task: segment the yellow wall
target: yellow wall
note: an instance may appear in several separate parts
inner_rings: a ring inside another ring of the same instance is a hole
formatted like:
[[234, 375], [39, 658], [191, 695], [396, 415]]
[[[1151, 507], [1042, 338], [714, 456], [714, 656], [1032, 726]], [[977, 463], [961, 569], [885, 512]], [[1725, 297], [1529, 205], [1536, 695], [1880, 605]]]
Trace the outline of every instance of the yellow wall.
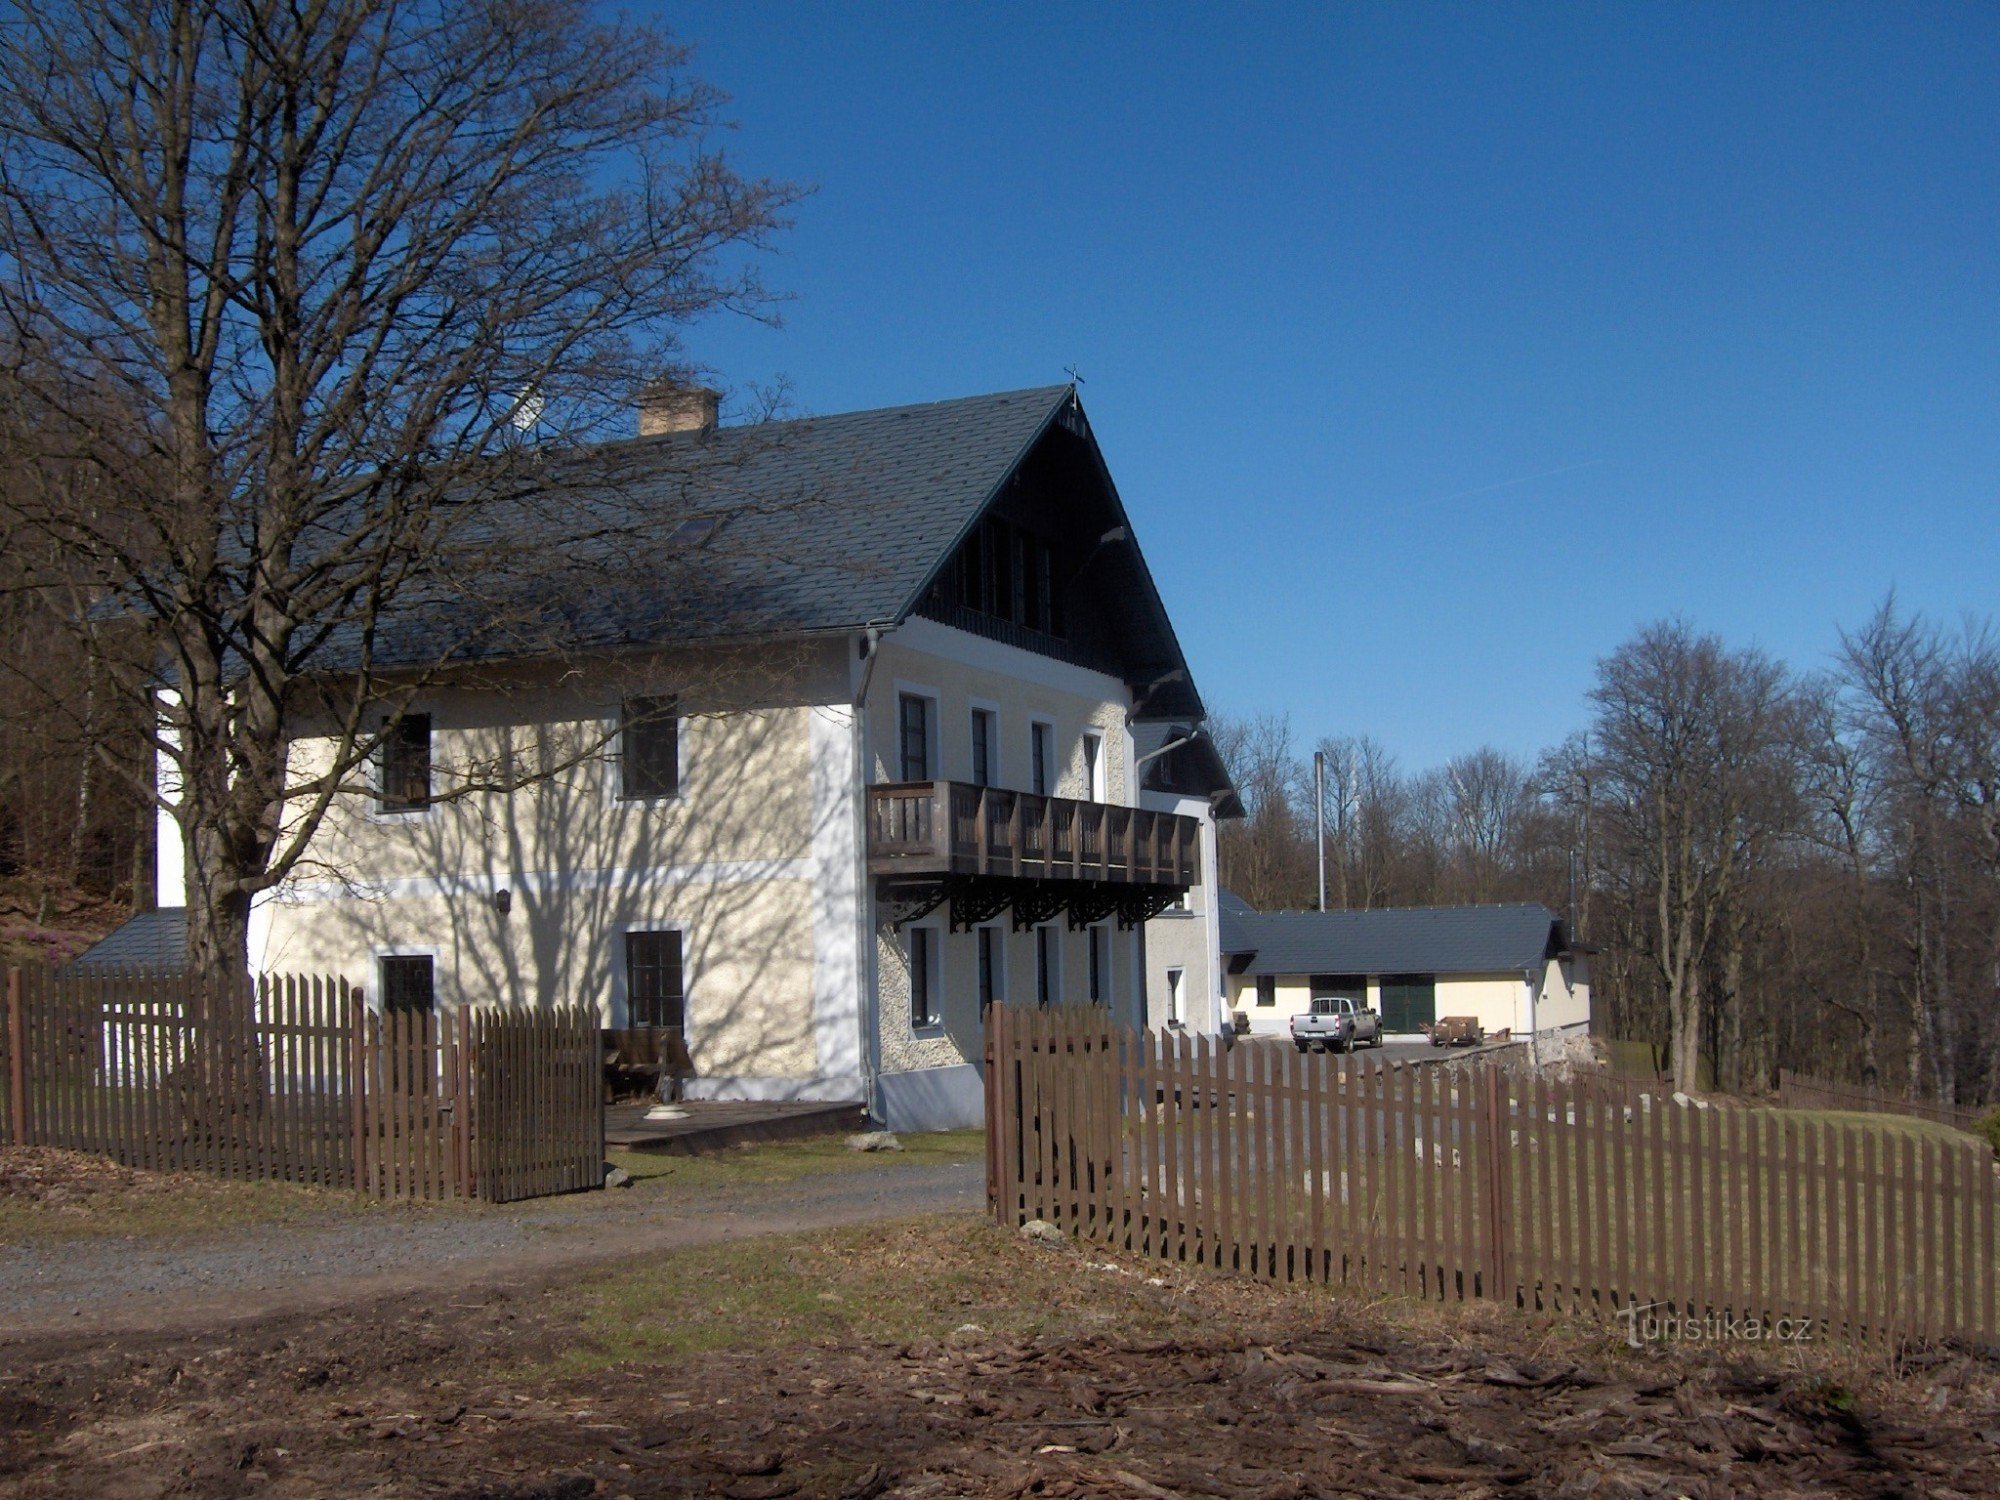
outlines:
[[[259, 908], [252, 927], [263, 969], [338, 974], [374, 992], [376, 958], [386, 950], [432, 954], [438, 1002], [583, 1003], [613, 1024], [624, 1020], [624, 931], [638, 927], [682, 930], [690, 1047], [699, 1075], [797, 1078], [824, 1067], [815, 1033], [814, 956], [817, 822], [853, 815], [850, 801], [814, 809], [813, 743], [850, 732], [815, 722], [835, 712], [811, 704], [847, 700], [846, 662], [837, 644], [805, 651], [652, 656], [595, 664], [589, 677], [535, 671], [478, 680], [413, 701], [411, 710], [433, 715], [433, 788], [439, 795], [510, 765], [560, 769], [511, 793], [480, 792], [409, 815], [380, 815], [365, 788], [344, 793], [312, 842], [313, 859]], [[680, 795], [641, 803], [620, 799], [614, 730], [620, 698], [661, 692], [682, 696]], [[328, 745], [306, 733], [293, 744], [294, 777], [324, 763]], [[500, 914], [494, 896], [506, 890], [511, 909]]]

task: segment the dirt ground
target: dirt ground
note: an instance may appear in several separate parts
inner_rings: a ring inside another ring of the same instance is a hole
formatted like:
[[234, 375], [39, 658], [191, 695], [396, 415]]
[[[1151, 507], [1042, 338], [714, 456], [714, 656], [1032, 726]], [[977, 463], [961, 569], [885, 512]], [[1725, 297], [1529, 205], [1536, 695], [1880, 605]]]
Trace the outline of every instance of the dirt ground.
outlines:
[[1547, 1495], [1987, 1495], [2000, 1491], [2000, 1369], [1971, 1352], [1951, 1349], [1863, 1357], [1831, 1349], [1631, 1348], [1589, 1324], [1546, 1325], [1497, 1308], [1439, 1309], [1321, 1294], [1111, 1259], [1076, 1243], [1042, 1244], [963, 1212], [624, 1254], [598, 1263], [480, 1277], [466, 1268], [425, 1289], [169, 1332], [84, 1332], [15, 1337], [0, 1344], [0, 1494], [27, 1496], [440, 1496], [460, 1500], [560, 1500], [588, 1496], [1076, 1496]]

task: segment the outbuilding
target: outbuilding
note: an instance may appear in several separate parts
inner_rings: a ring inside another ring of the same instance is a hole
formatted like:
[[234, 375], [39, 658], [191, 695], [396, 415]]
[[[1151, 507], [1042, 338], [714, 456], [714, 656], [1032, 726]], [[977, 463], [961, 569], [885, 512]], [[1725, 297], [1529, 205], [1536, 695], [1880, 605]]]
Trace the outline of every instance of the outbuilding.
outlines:
[[1317, 912], [1259, 912], [1225, 892], [1219, 904], [1225, 991], [1232, 1012], [1247, 1019], [1252, 1034], [1280, 1033], [1319, 996], [1346, 996], [1379, 1012], [1388, 1039], [1421, 1039], [1425, 1028], [1442, 1017], [1474, 1016], [1489, 1036], [1504, 1029], [1518, 1036], [1587, 1026], [1590, 1006], [1589, 948], [1574, 941], [1565, 922], [1546, 906], [1534, 903]]

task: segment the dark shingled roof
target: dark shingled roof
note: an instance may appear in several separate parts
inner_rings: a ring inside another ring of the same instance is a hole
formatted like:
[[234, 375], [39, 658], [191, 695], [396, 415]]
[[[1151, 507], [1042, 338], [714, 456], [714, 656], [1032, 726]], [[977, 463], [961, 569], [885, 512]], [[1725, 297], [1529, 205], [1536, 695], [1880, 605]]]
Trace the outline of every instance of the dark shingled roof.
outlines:
[[128, 966], [145, 966], [179, 971], [185, 965], [186, 913], [183, 907], [165, 907], [137, 913], [71, 961], [70, 968], [94, 969]]
[[1548, 908], [1539, 904], [1404, 908], [1352, 911], [1264, 913], [1232, 908], [1230, 897], [1221, 906], [1221, 938], [1224, 953], [1249, 957], [1232, 970], [1253, 975], [1334, 974], [1445, 974], [1500, 973], [1539, 967], [1550, 956], [1570, 949], [1563, 922]]
[[[934, 575], [1036, 447], [1060, 428], [1096, 447], [1073, 388], [1048, 386], [914, 405], [659, 435], [551, 452], [526, 474], [510, 470], [511, 493], [485, 497], [423, 583], [397, 604], [375, 647], [378, 664], [543, 656], [560, 651], [643, 647], [691, 640], [760, 639], [900, 624], [917, 607]], [[1137, 686], [1163, 674], [1178, 679], [1146, 700], [1145, 718], [1204, 714], [1151, 576], [1134, 547], [1116, 578], [1124, 669]], [[353, 659], [354, 642], [337, 633], [315, 664], [334, 671]], [[1126, 517], [1099, 457], [1102, 503], [1119, 524]], [[711, 517], [720, 523], [696, 541], [678, 536], [684, 522]]]
[[931, 403], [717, 428], [705, 435], [675, 434], [602, 445], [582, 460], [610, 471], [623, 505], [671, 517], [688, 511], [724, 514], [729, 522], [704, 549], [704, 560], [736, 574], [727, 593], [732, 611], [748, 608], [757, 627], [794, 631], [836, 630], [899, 620], [915, 602], [921, 587], [1072, 395], [1068, 386], [1049, 386]]

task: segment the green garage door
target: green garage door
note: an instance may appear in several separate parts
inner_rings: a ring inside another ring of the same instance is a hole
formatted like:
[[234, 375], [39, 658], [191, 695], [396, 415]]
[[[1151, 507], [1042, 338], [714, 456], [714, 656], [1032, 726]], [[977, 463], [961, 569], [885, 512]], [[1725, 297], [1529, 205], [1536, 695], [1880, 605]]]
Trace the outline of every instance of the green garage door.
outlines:
[[1428, 975], [1385, 975], [1381, 982], [1382, 1018], [1383, 1030], [1387, 1033], [1415, 1033], [1435, 1022], [1435, 978]]

